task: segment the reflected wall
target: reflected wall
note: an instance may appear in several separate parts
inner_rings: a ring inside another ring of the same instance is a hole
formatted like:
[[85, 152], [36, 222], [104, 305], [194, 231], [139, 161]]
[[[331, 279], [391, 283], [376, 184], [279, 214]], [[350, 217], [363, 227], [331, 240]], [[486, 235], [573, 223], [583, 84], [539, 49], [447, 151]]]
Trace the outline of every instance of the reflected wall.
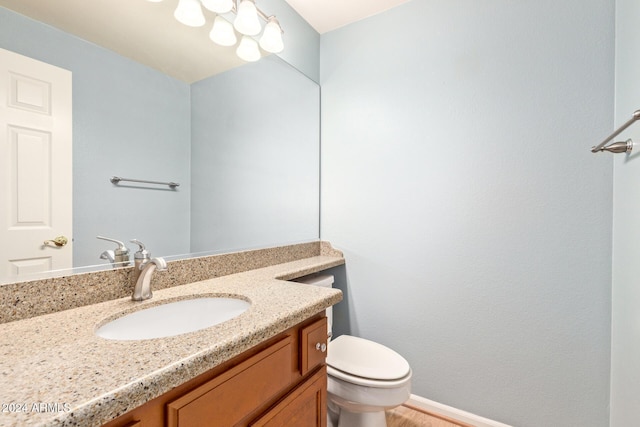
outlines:
[[[319, 85], [274, 55], [190, 85], [89, 42], [0, 7], [0, 47], [70, 70], [73, 75], [74, 230], [74, 267], [100, 264], [109, 265], [98, 256], [115, 245], [94, 238], [103, 235], [127, 242], [136, 238], [144, 242], [154, 256], [180, 255], [203, 251], [219, 252], [292, 243], [318, 239], [319, 209]], [[113, 185], [109, 179], [114, 175], [137, 179], [180, 182], [177, 190], [145, 185]], [[192, 173], [197, 182], [193, 197], [191, 181]]]
[[319, 232], [319, 179], [319, 86], [276, 57], [270, 56], [256, 63], [245, 65], [193, 84], [191, 90], [192, 124], [192, 145], [191, 252], [207, 251], [213, 246], [220, 249], [258, 247], [267, 242], [299, 242], [318, 238]]

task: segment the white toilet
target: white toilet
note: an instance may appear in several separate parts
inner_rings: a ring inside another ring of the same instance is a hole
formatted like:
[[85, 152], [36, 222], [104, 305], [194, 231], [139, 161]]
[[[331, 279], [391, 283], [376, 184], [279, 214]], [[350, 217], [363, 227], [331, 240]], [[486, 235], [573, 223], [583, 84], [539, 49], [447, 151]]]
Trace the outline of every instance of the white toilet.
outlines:
[[[387, 427], [384, 411], [399, 406], [410, 398], [412, 372], [407, 361], [396, 352], [378, 343], [348, 335], [343, 335], [329, 342], [327, 354], [328, 392], [328, 427]], [[330, 275], [319, 275], [298, 279], [299, 282], [318, 286], [331, 287], [335, 278]], [[332, 307], [327, 312], [329, 337], [331, 336], [332, 320]]]

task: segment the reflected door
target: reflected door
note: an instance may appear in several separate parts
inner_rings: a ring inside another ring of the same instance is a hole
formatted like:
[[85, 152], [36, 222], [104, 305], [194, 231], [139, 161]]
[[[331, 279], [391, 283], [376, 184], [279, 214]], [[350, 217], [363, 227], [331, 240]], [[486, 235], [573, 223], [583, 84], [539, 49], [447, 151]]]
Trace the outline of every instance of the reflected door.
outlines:
[[[72, 85], [71, 72], [0, 48], [0, 279], [56, 269], [63, 269], [72, 267]], [[62, 244], [65, 239], [57, 239], [57, 244], [52, 241], [63, 236], [67, 239], [67, 244]]]

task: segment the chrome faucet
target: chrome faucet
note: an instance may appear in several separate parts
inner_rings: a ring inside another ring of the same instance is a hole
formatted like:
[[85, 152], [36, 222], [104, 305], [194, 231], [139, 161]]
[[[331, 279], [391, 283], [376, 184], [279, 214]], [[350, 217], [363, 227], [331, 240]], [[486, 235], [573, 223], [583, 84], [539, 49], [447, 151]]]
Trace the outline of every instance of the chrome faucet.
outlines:
[[109, 241], [117, 244], [118, 248], [114, 250], [106, 250], [100, 255], [100, 259], [105, 259], [109, 260], [113, 264], [113, 268], [124, 267], [129, 266], [129, 250], [125, 247], [123, 242], [113, 239], [101, 236], [95, 236], [99, 239]]
[[132, 239], [131, 242], [138, 245], [139, 249], [134, 255], [135, 264], [133, 274], [134, 288], [132, 296], [132, 300], [137, 301], [141, 301], [152, 298], [151, 279], [154, 271], [167, 271], [167, 263], [162, 257], [150, 258], [149, 253], [146, 249], [144, 244], [136, 239]]
[[131, 300], [140, 301], [152, 298], [151, 280], [152, 274], [156, 269], [159, 271], [167, 271], [167, 263], [163, 258], [157, 257], [143, 263], [140, 266], [141, 271], [136, 282]]
[[142, 269], [142, 265], [147, 263], [151, 259], [149, 253], [146, 249], [145, 245], [140, 241], [136, 239], [133, 239], [129, 241], [136, 244], [139, 246], [139, 250], [135, 252], [134, 257], [134, 268], [132, 276], [132, 284], [135, 286], [140, 275]]

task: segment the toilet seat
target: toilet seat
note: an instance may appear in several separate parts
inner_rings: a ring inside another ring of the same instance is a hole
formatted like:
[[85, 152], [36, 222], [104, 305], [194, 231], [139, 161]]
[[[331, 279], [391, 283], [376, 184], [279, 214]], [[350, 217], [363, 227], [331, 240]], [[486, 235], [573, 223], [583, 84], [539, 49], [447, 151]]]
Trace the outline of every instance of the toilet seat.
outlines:
[[411, 378], [411, 370], [407, 361], [396, 352], [381, 344], [361, 338], [347, 335], [342, 335], [329, 343], [329, 349], [326, 361], [329, 375], [357, 385], [382, 388], [394, 388], [402, 385]]
[[339, 379], [354, 385], [372, 388], [388, 389], [404, 387], [408, 383], [410, 382], [412, 375], [411, 370], [405, 377], [395, 380], [378, 380], [360, 377], [352, 375], [331, 367], [332, 366], [327, 365], [327, 375], [331, 378]]

